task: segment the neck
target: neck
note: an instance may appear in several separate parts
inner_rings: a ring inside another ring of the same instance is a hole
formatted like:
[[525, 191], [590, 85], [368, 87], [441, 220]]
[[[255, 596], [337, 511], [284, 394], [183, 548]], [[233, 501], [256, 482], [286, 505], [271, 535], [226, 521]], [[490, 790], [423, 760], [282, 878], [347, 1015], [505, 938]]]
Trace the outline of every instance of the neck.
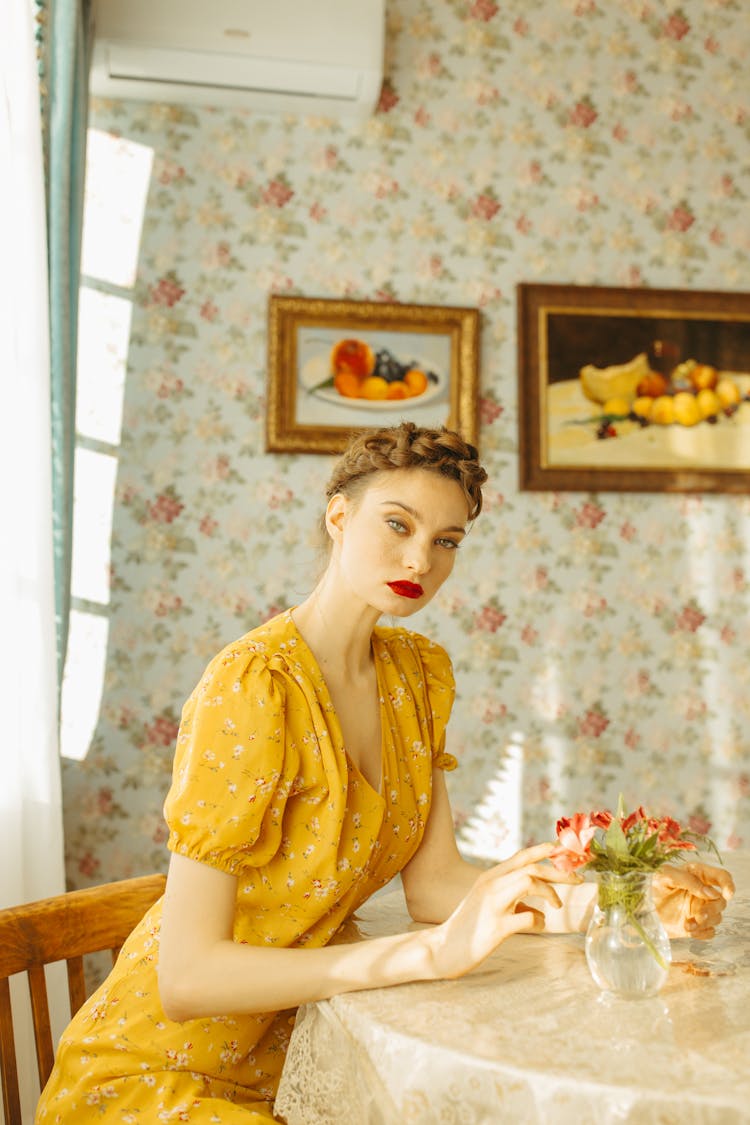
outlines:
[[322, 670], [346, 670], [351, 675], [364, 674], [371, 666], [371, 635], [380, 615], [376, 610], [348, 594], [329, 566], [318, 585], [308, 598], [293, 611], [293, 620], [316, 658]]

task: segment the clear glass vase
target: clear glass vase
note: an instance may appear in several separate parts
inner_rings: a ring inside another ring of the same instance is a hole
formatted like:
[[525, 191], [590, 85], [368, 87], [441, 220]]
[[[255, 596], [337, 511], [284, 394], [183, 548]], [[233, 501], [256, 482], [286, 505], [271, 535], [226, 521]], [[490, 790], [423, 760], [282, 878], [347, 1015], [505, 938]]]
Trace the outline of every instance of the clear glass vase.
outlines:
[[598, 875], [598, 899], [585, 938], [586, 959], [593, 978], [601, 989], [621, 997], [632, 999], [654, 996], [666, 980], [671, 957], [670, 941], [653, 904], [651, 872], [631, 871], [623, 875], [601, 870]]

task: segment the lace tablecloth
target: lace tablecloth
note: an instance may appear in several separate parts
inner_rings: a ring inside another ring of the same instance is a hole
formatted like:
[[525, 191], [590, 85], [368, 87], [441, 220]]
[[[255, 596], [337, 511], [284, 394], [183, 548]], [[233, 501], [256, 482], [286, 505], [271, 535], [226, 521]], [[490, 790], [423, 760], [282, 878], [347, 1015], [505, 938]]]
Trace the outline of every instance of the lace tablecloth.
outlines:
[[[581, 935], [515, 937], [507, 941], [483, 966], [460, 980], [410, 984], [343, 995], [300, 1008], [278, 1092], [275, 1111], [290, 1125], [529, 1125], [622, 1125], [733, 1125], [750, 1122], [750, 854], [731, 853], [725, 858], [739, 889], [727, 909], [721, 931], [713, 943], [673, 942], [673, 964], [665, 987], [657, 998], [635, 1001], [616, 1000], [599, 992], [588, 973]], [[401, 894], [383, 895], [361, 910], [356, 918], [363, 937], [411, 929]], [[696, 975], [705, 959], [719, 975]]]

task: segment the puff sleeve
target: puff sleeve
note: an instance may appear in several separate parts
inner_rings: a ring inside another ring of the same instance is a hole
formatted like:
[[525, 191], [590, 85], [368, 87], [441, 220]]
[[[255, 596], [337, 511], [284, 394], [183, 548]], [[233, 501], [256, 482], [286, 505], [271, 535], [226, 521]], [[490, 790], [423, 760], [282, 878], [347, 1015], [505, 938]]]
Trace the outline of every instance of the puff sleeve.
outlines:
[[285, 719], [285, 685], [283, 676], [270, 669], [263, 655], [254, 651], [252, 645], [241, 645], [217, 655], [183, 708], [175, 755], [172, 784], [163, 809], [169, 829], [168, 847], [173, 851], [236, 875], [248, 866], [257, 867], [270, 861], [280, 846], [283, 811], [297, 767], [294, 752], [289, 750]]
[[432, 732], [431, 745], [432, 765], [447, 771], [455, 769], [458, 764], [456, 758], [445, 750], [445, 734], [455, 696], [455, 684], [451, 660], [446, 651], [439, 645], [419, 634], [413, 634], [422, 667], [425, 691]]

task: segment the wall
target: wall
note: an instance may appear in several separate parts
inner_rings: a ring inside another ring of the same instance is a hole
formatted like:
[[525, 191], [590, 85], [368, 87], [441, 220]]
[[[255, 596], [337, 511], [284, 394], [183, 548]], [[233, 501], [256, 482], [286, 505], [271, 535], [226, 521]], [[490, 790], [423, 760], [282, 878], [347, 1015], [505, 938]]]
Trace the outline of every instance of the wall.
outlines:
[[[734, 847], [750, 841], [750, 501], [747, 497], [518, 492], [515, 287], [520, 280], [706, 289], [747, 289], [748, 24], [741, 1], [683, 0], [680, 9], [649, 2], [391, 0], [388, 16], [388, 76], [377, 115], [363, 125], [131, 103], [94, 103], [90, 178], [89, 268], [95, 298], [133, 302], [130, 328], [108, 328], [106, 310], [97, 314], [100, 348], [124, 368], [122, 435], [106, 446], [117, 465], [109, 599], [106, 685], [94, 737], [85, 759], [64, 764], [69, 879], [76, 885], [165, 865], [162, 813], [180, 707], [212, 653], [261, 619], [306, 595], [314, 562], [313, 536], [330, 458], [264, 453], [265, 319], [269, 292], [478, 306], [483, 314], [481, 447], [490, 475], [485, 513], [467, 540], [450, 584], [413, 625], [446, 644], [454, 659], [459, 691], [449, 739], [462, 764], [449, 780], [463, 847], [470, 853], [502, 855], [521, 842], [549, 837], [558, 815], [627, 798], [677, 815]], [[106, 283], [106, 262], [139, 234], [125, 173], [139, 161], [149, 185], [135, 275]]]

